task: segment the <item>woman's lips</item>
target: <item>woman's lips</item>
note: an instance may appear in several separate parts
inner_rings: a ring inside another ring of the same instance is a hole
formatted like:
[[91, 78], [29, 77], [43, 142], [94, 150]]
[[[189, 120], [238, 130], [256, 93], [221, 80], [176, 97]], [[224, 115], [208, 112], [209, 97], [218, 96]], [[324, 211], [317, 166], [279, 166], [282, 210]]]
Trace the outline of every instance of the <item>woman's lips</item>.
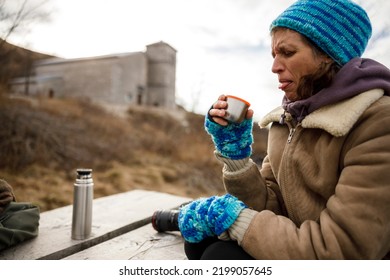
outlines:
[[279, 81], [279, 85], [278, 87], [279, 89], [284, 91], [292, 82], [290, 81]]

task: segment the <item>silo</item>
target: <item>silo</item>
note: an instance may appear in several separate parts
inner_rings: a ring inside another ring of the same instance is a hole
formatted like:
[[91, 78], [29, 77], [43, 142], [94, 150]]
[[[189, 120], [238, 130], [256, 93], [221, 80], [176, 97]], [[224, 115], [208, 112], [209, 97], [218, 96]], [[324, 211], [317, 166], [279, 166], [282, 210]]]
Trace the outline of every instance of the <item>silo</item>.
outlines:
[[170, 109], [176, 109], [175, 98], [176, 68], [176, 50], [172, 47], [164, 42], [160, 42], [148, 45], [147, 46], [146, 53], [148, 61], [148, 84], [146, 105], [155, 106]]

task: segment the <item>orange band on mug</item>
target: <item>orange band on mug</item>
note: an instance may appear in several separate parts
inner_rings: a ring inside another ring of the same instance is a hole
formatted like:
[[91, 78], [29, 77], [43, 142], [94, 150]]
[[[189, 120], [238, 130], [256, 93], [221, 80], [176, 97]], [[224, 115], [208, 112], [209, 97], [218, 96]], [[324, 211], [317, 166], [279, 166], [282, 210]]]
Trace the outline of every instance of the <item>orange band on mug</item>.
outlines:
[[243, 99], [236, 96], [231, 95], [227, 95], [227, 97], [233, 98], [239, 100], [243, 102], [249, 107], [250, 105], [251, 104], [247, 101]]

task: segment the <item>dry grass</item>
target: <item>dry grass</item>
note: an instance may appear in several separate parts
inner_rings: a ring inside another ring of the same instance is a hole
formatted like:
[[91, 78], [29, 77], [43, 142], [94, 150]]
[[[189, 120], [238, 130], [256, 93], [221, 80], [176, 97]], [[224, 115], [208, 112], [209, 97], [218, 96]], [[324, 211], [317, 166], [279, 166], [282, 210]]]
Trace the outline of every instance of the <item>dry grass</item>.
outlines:
[[[0, 95], [0, 177], [6, 180], [14, 187], [16, 196], [19, 201], [30, 201], [40, 206], [43, 211], [71, 204], [75, 171], [79, 167], [93, 168], [95, 198], [133, 189], [154, 190], [196, 198], [202, 196], [222, 193], [221, 166], [213, 156], [213, 144], [203, 128], [203, 116], [179, 110], [174, 116], [165, 111], [154, 108], [138, 107], [130, 108], [125, 118], [110, 114], [98, 106], [85, 102], [73, 100], [45, 99], [10, 99]], [[260, 161], [266, 146], [266, 132], [256, 129], [254, 150]]]

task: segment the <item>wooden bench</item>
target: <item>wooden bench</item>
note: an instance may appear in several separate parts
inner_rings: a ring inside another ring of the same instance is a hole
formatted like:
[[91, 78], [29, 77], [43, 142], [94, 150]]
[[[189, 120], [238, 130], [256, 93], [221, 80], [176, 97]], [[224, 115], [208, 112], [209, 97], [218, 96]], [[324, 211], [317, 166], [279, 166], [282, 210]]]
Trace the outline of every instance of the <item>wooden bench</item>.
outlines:
[[41, 213], [39, 232], [38, 237], [0, 252], [0, 259], [12, 260], [47, 259], [93, 259], [102, 260], [111, 259], [115, 260], [132, 259], [152, 259], [156, 260], [163, 259], [173, 260], [180, 259], [186, 259], [183, 246], [183, 240], [179, 232], [173, 232], [159, 233], [154, 230], [151, 224], [151, 216], [156, 210], [177, 208], [182, 204], [190, 201], [192, 199], [158, 192], [140, 190], [136, 190], [100, 198], [94, 200], [93, 211], [92, 234], [87, 240], [71, 240], [72, 205], [48, 211]]

